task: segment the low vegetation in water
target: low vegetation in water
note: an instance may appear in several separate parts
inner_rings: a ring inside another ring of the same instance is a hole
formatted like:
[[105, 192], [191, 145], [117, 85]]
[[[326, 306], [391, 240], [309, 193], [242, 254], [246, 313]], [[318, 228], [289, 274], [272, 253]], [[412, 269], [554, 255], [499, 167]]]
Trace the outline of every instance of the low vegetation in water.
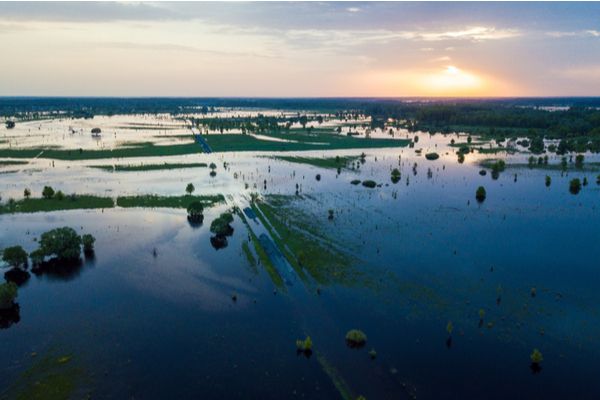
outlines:
[[112, 198], [89, 195], [73, 195], [63, 196], [55, 196], [43, 198], [27, 198], [4, 204], [0, 204], [0, 214], [11, 213], [23, 213], [46, 212], [65, 210], [86, 209], [93, 209], [110, 208], [114, 207], [114, 201]]
[[353, 329], [348, 331], [345, 337], [346, 344], [352, 348], [360, 348], [364, 346], [367, 342], [367, 338], [366, 334], [362, 331], [357, 329]]
[[374, 188], [378, 185], [377, 184], [375, 181], [371, 180], [366, 180], [361, 182], [364, 187], [370, 188]]
[[93, 165], [88, 167], [91, 168], [99, 169], [111, 172], [136, 172], [145, 171], [166, 170], [179, 169], [194, 168], [207, 167], [207, 163], [163, 163], [161, 164], [148, 164], [128, 165], [124, 164], [110, 165]]
[[576, 178], [575, 178], [571, 180], [569, 184], [569, 191], [573, 194], [575, 195], [579, 193], [582, 185], [580, 179]]
[[312, 351], [313, 343], [309, 335], [304, 340], [298, 339], [300, 340], [296, 340], [296, 349], [298, 354], [303, 354], [308, 357], [312, 354]]
[[425, 154], [425, 158], [428, 160], [436, 160], [440, 157], [438, 153], [434, 152], [430, 153]]
[[18, 295], [18, 289], [17, 285], [13, 282], [5, 282], [0, 284], [0, 310], [8, 309], [14, 306], [14, 301]]
[[197, 195], [169, 196], [147, 195], [139, 195], [137, 196], [119, 196], [116, 202], [117, 206], [125, 208], [135, 207], [154, 208], [182, 208], [186, 209], [194, 202], [199, 202], [206, 208], [225, 201], [224, 195]]
[[340, 168], [349, 169], [349, 164], [358, 160], [361, 156], [346, 156], [324, 157], [321, 158], [315, 157], [287, 156], [273, 156], [269, 158], [288, 162], [311, 165], [319, 168], [336, 169]]
[[476, 192], [475, 196], [477, 201], [481, 203], [482, 202], [486, 199], [486, 191], [484, 187], [483, 186], [479, 186], [476, 191]]

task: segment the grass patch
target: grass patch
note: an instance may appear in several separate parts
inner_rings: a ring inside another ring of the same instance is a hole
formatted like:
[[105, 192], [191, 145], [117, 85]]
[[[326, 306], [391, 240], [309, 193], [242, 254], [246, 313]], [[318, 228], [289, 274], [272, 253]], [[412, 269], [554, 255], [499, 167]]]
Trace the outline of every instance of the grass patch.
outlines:
[[[325, 285], [334, 283], [343, 284], [351, 284], [357, 281], [357, 272], [353, 267], [354, 260], [349, 256], [328, 245], [327, 240], [321, 237], [318, 232], [309, 232], [308, 227], [296, 221], [299, 217], [297, 213], [293, 214], [287, 209], [278, 204], [270, 204], [263, 202], [251, 204], [255, 212], [264, 225], [269, 231], [276, 244], [300, 277], [306, 280], [305, 271], [319, 284]], [[290, 220], [291, 216], [295, 221]]]
[[251, 269], [255, 274], [258, 272], [257, 267], [257, 263], [256, 259], [249, 246], [248, 241], [244, 241], [242, 244], [242, 250], [245, 255], [247, 259]]
[[88, 167], [92, 168], [99, 169], [107, 171], [116, 172], [150, 171], [157, 170], [163, 170], [180, 169], [202, 167], [207, 167], [207, 163], [165, 163], [161, 164], [150, 164], [128, 165], [93, 165]]
[[13, 213], [23, 213], [46, 212], [65, 210], [84, 209], [93, 209], [110, 208], [114, 207], [114, 202], [112, 198], [89, 195], [77, 195], [73, 196], [67, 196], [61, 200], [54, 198], [50, 199], [38, 198], [23, 199], [12, 203], [8, 203], [0, 205], [0, 214]]
[[395, 139], [375, 139], [357, 138], [334, 134], [318, 134], [312, 135], [300, 133], [289, 133], [287, 134], [263, 134], [277, 139], [294, 140], [298, 142], [283, 142], [264, 140], [258, 139], [250, 135], [236, 134], [212, 134], [203, 136], [213, 151], [218, 152], [243, 151], [291, 151], [314, 150], [356, 149], [371, 148], [402, 147], [408, 146], [409, 140]]
[[259, 263], [263, 265], [272, 282], [277, 288], [281, 289], [285, 288], [284, 282], [282, 278], [275, 267], [272, 263], [269, 257], [266, 252], [260, 244], [259, 240], [250, 228], [246, 219], [245, 215], [239, 209], [237, 213], [245, 225], [250, 236], [256, 253], [258, 257]]
[[359, 156], [346, 156], [326, 157], [322, 158], [312, 157], [288, 156], [274, 156], [270, 158], [289, 162], [294, 163], [306, 164], [322, 168], [336, 169], [339, 168], [347, 168], [348, 164], [357, 160], [361, 157]]
[[23, 165], [29, 163], [26, 161], [8, 160], [4, 161], [0, 160], [0, 167], [5, 166]]
[[[82, 391], [80, 387], [84, 378], [83, 371], [80, 367], [73, 365], [72, 356], [58, 355], [51, 353], [37, 360], [20, 376], [6, 394], [6, 398], [21, 400], [34, 400], [38, 399], [51, 400], [60, 400], [72, 398], [78, 394], [83, 394], [77, 392]], [[0, 398], [5, 398], [3, 394]]]
[[212, 195], [194, 196], [190, 195], [174, 196], [141, 195], [140, 195], [135, 196], [119, 196], [116, 203], [118, 207], [129, 208], [137, 207], [150, 208], [187, 208], [192, 202], [197, 201], [201, 202], [204, 207], [210, 207], [225, 200], [224, 195]]
[[122, 147], [114, 149], [96, 150], [71, 149], [37, 148], [7, 149], [0, 149], [0, 157], [7, 158], [32, 158], [43, 152], [38, 158], [48, 159], [67, 160], [67, 161], [115, 158], [146, 157], [165, 156], [169, 156], [202, 153], [202, 148], [196, 143], [165, 145], [154, 145], [149, 142], [144, 142], [144, 146], [128, 147]]

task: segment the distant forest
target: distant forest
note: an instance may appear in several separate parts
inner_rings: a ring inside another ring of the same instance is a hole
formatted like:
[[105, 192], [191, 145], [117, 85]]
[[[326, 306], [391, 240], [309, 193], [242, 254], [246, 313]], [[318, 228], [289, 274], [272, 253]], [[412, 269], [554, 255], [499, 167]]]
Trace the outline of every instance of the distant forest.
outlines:
[[403, 98], [399, 99], [355, 98], [131, 98], [98, 98], [2, 97], [0, 101], [0, 116], [7, 118], [26, 119], [35, 119], [58, 115], [77, 118], [90, 118], [96, 115], [135, 114], [144, 113], [169, 113], [174, 115], [193, 113], [207, 113], [215, 108], [225, 107], [290, 110], [334, 114], [358, 113], [370, 116], [372, 127], [385, 127], [392, 118], [395, 125], [405, 127], [412, 131], [419, 131], [448, 133], [457, 131], [480, 135], [500, 140], [513, 137], [528, 137], [534, 145], [544, 139], [564, 139], [563, 148], [568, 151], [600, 150], [600, 98], [523, 98], [501, 99], [447, 99]]

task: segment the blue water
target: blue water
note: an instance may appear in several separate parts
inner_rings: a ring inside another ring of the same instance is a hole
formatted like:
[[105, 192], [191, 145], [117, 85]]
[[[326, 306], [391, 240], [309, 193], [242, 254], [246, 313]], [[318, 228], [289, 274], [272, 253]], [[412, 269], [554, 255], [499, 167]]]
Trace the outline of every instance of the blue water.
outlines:
[[[585, 174], [552, 172], [552, 187], [544, 187], [545, 170], [506, 170], [497, 181], [479, 175], [476, 166], [420, 159], [416, 177], [408, 160], [401, 165], [402, 181], [395, 185], [389, 182], [389, 168], [398, 164], [397, 158], [382, 151], [377, 162], [371, 154], [360, 172], [337, 172], [266, 160], [256, 164], [258, 182], [269, 176], [267, 193], [294, 194], [296, 181], [302, 183], [302, 195], [287, 207], [307, 215], [307, 220], [356, 258], [357, 279], [350, 282], [338, 281], [321, 287], [318, 295], [312, 285], [295, 284], [293, 289], [277, 288], [260, 265], [255, 273], [240, 248], [249, 236], [238, 217], [226, 248], [216, 251], [210, 244], [209, 224], [226, 206], [206, 210], [203, 227], [190, 227], [182, 210], [112, 210], [0, 216], [0, 247], [22, 243], [29, 251], [35, 248], [34, 238], [49, 229], [65, 225], [96, 235], [96, 258], [66, 276], [33, 275], [19, 291], [20, 321], [0, 331], [0, 386], [5, 392], [35, 360], [31, 352], [70, 354], [85, 372], [81, 391], [95, 398], [292, 398], [324, 399], [342, 398], [318, 358], [326, 359], [355, 398], [363, 394], [367, 399], [600, 398], [600, 385], [596, 378], [600, 348], [599, 290], [600, 191], [593, 174], [587, 173], [590, 183], [577, 197], [568, 193], [568, 179]], [[369, 340], [363, 349], [349, 349], [344, 342], [344, 334], [352, 327], [364, 330]], [[295, 341], [310, 334], [316, 350], [310, 358], [296, 354]], [[544, 355], [541, 372], [532, 374], [528, 355], [537, 347]], [[349, 184], [356, 177], [390, 183], [375, 190]], [[478, 205], [473, 195], [478, 185], [485, 185], [488, 199]], [[447, 347], [446, 322], [453, 321], [452, 345]], [[483, 326], [479, 326], [478, 309], [486, 310]], [[327, 209], [335, 209], [334, 221], [327, 221]], [[372, 361], [367, 353], [373, 347], [378, 357]], [[427, 178], [427, 168], [432, 167], [433, 177]]]

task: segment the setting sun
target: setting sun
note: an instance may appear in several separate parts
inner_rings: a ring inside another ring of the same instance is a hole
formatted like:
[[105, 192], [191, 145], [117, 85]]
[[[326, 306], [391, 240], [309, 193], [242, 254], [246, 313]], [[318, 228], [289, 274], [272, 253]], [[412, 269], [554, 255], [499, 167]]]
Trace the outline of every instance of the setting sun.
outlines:
[[473, 95], [485, 86], [484, 80], [476, 74], [462, 70], [455, 66], [449, 65], [445, 69], [423, 74], [420, 80], [423, 90], [433, 95], [447, 95], [452, 96], [459, 95]]

